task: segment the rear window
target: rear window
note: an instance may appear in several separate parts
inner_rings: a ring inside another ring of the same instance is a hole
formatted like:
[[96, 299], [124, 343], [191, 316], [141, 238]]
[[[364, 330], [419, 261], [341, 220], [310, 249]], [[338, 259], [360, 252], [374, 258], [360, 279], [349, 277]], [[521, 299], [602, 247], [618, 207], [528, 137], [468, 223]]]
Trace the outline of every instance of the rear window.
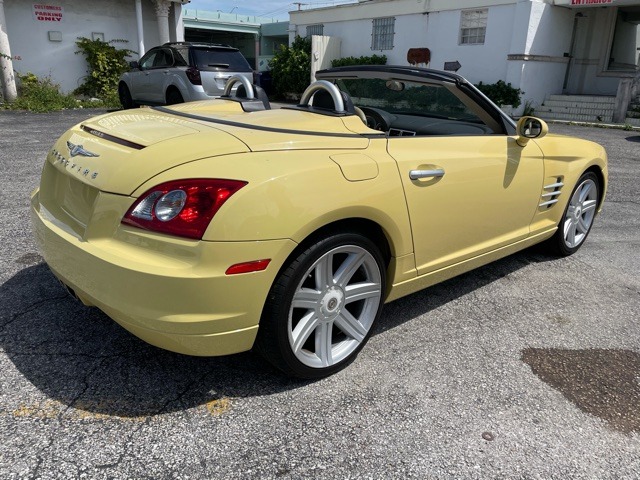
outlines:
[[248, 62], [240, 52], [236, 50], [209, 48], [195, 48], [192, 50], [195, 66], [200, 70], [239, 72], [253, 71]]

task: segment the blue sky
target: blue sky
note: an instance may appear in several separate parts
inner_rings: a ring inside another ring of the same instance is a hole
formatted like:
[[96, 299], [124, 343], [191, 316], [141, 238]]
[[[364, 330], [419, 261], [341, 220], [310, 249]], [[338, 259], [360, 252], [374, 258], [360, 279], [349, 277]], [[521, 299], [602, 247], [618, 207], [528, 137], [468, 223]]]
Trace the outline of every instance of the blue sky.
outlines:
[[219, 10], [226, 13], [235, 13], [253, 15], [277, 18], [283, 20], [288, 19], [288, 12], [299, 8], [293, 2], [298, 1], [306, 5], [301, 8], [310, 7], [322, 7], [329, 6], [333, 4], [350, 3], [356, 0], [262, 0], [258, 1], [254, 0], [193, 0], [184, 8], [191, 9], [198, 9], [211, 11], [215, 11]]

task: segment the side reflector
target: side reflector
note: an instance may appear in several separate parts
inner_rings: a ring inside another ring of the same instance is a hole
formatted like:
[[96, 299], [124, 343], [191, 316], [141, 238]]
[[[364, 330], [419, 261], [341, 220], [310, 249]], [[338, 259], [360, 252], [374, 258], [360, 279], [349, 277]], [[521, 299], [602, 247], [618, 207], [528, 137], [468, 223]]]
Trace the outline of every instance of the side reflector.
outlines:
[[262, 271], [266, 269], [271, 259], [264, 259], [261, 260], [246, 262], [233, 265], [228, 268], [225, 273], [226, 275], [230, 275], [248, 273]]

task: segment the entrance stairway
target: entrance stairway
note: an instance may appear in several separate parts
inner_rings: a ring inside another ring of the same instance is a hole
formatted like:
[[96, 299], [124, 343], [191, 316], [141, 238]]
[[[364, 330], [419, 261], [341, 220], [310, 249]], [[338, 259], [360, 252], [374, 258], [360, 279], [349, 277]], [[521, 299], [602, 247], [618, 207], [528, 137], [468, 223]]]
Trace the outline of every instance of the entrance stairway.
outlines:
[[615, 96], [568, 95], [550, 95], [541, 106], [535, 109], [535, 115], [545, 120], [557, 120], [602, 123], [612, 123], [615, 103]]
[[631, 103], [627, 112], [626, 119], [625, 123], [634, 126], [640, 127], [640, 94]]

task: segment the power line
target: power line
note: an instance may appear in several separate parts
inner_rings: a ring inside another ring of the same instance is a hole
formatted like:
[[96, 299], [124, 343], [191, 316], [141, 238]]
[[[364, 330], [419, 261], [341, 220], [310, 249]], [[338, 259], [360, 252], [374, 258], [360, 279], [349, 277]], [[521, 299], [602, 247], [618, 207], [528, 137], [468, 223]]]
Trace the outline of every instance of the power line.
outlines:
[[275, 10], [265, 13], [257, 15], [269, 17], [268, 16], [290, 10], [289, 7], [298, 6], [297, 10], [299, 11], [308, 9], [310, 8], [302, 9], [301, 6], [306, 6], [312, 8], [317, 6], [326, 5], [330, 5], [334, 6], [353, 3], [357, 3], [357, 0], [332, 0], [334, 1], [313, 2], [315, 1], [301, 2], [296, 2], [290, 3], [285, 6]]

